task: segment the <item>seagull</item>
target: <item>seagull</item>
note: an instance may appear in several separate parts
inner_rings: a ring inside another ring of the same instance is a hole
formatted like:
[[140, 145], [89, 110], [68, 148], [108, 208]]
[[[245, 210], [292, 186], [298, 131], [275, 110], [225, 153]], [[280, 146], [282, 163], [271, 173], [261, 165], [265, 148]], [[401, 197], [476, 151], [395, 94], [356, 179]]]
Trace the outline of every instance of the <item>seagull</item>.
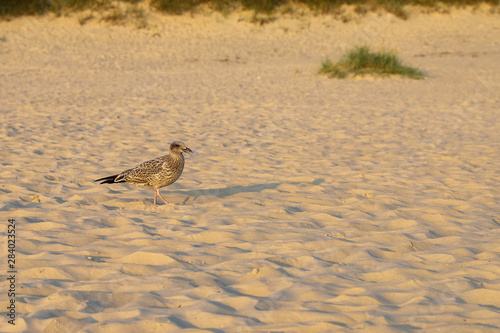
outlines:
[[159, 189], [175, 182], [181, 176], [184, 166], [184, 158], [183, 153], [194, 153], [183, 142], [175, 141], [170, 144], [170, 154], [149, 160], [140, 164], [134, 168], [126, 170], [118, 174], [98, 179], [94, 181], [101, 181], [101, 184], [126, 183], [144, 187], [154, 189], [154, 204], [156, 205], [158, 196], [165, 204], [169, 204], [160, 194]]

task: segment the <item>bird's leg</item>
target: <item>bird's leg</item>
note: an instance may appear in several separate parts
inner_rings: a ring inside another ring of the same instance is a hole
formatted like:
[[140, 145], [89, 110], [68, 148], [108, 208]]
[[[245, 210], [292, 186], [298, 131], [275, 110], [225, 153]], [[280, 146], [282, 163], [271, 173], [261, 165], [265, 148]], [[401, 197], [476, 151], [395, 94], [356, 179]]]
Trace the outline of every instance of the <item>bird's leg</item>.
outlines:
[[161, 195], [158, 189], [156, 189], [155, 192], [156, 195], [163, 200], [165, 204], [169, 204], [168, 203]]
[[156, 205], [156, 188], [154, 191], [154, 205]]

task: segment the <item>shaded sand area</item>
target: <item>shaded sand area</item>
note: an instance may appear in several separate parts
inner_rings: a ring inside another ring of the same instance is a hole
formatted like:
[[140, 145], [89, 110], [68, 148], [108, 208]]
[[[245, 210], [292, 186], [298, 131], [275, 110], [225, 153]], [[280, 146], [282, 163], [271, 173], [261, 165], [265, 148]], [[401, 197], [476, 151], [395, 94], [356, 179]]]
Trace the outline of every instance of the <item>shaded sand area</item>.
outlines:
[[[161, 17], [145, 30], [95, 24], [79, 26], [76, 19], [25, 18], [0, 23], [1, 176], [0, 193], [2, 279], [0, 286], [2, 313], [0, 332], [229, 332], [397, 332], [424, 329], [428, 332], [492, 332], [500, 330], [500, 213], [499, 209], [500, 133], [498, 122], [500, 99], [500, 16], [454, 10], [450, 15], [417, 15], [404, 22], [389, 15], [368, 14], [364, 19], [343, 23], [328, 17], [283, 18], [264, 27], [238, 21], [237, 17], [203, 16]], [[314, 74], [325, 56], [336, 59], [349, 47], [362, 43], [396, 50], [404, 62], [428, 73], [425, 80], [385, 79], [332, 80]], [[177, 183], [160, 191], [171, 204], [153, 206], [153, 191], [124, 185], [98, 185], [91, 180], [115, 173], [163, 154], [172, 140], [181, 140], [200, 155], [186, 158], [184, 173]], [[7, 218], [16, 219], [16, 326], [6, 323]]]

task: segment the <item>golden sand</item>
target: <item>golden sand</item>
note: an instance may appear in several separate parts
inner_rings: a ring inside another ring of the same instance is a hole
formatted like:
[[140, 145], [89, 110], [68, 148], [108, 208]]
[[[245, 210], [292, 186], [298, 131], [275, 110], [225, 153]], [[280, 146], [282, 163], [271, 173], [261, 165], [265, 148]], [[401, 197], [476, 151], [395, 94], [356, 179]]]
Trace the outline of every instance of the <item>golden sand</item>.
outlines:
[[[0, 23], [1, 176], [0, 195], [2, 223], [16, 219], [16, 326], [10, 325], [5, 314], [0, 320], [0, 332], [297, 332], [397, 332], [424, 329], [428, 332], [493, 332], [500, 329], [500, 127], [498, 123], [500, 99], [500, 17], [457, 9], [448, 15], [417, 15], [404, 22], [388, 14], [371, 14], [344, 24], [328, 16], [283, 18], [261, 27], [235, 18], [206, 15], [157, 18], [148, 30], [92, 23], [80, 26], [76, 19], [25, 18]], [[335, 59], [356, 44], [396, 50], [403, 61], [426, 72], [426, 80], [390, 79], [332, 80], [315, 74], [325, 56]], [[173, 140], [181, 140], [200, 155], [187, 158], [183, 176], [161, 193], [171, 204], [153, 206], [150, 190], [123, 185], [98, 185], [91, 180], [132, 167], [145, 160], [163, 155]], [[5, 311], [9, 281], [0, 281], [1, 305]], [[0, 233], [0, 244], [7, 244], [7, 227]], [[1, 245], [2, 264], [7, 257], [7, 246]]]

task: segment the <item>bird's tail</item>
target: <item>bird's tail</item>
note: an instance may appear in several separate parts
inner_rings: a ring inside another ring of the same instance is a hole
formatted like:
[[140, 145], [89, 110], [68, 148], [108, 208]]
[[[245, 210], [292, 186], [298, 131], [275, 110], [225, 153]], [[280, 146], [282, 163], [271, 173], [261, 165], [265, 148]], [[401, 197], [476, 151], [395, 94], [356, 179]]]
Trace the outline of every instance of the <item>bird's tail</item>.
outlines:
[[116, 175], [105, 177], [99, 179], [93, 180], [96, 182], [101, 181], [100, 185], [101, 184], [111, 184], [117, 182], [116, 179], [119, 175], [120, 174], [116, 174]]

